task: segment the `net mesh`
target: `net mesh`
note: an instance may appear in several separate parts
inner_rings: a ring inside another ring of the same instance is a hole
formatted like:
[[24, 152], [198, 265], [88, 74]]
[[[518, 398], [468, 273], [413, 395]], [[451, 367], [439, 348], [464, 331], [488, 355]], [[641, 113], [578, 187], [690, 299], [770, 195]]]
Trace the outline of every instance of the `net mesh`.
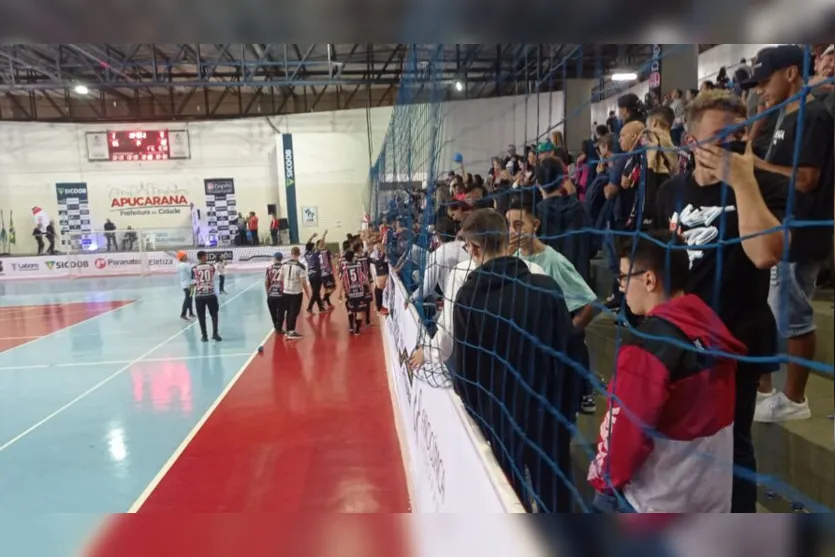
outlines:
[[[756, 472], [751, 428], [759, 374], [797, 363], [832, 380], [833, 365], [792, 355], [779, 337], [767, 301], [769, 289], [780, 330], [791, 330], [789, 310], [799, 289], [811, 296], [817, 266], [832, 253], [832, 120], [817, 108], [833, 79], [813, 80], [811, 45], [807, 45], [800, 92], [743, 122], [733, 119], [689, 121], [683, 149], [677, 119], [669, 135], [614, 121], [615, 133], [583, 142], [583, 152], [570, 152], [561, 141], [565, 122], [587, 112], [580, 106], [563, 107], [561, 92], [566, 82], [566, 60], [584, 55], [579, 45], [513, 98], [451, 101], [465, 86], [443, 77], [444, 44], [410, 45], [396, 104], [380, 153], [371, 173], [370, 213], [390, 262], [415, 305], [422, 327], [413, 362], [415, 377], [439, 388], [455, 388], [526, 509], [541, 512], [628, 509], [659, 494], [683, 498], [671, 504], [699, 505], [699, 493], [709, 485], [729, 492], [733, 481], [734, 510], [753, 508], [758, 493], [785, 498], [797, 509], [828, 511], [819, 499], [776, 474]], [[630, 288], [647, 290], [645, 265], [654, 245], [664, 250], [658, 277], [666, 289], [678, 280], [712, 308], [699, 327], [634, 314]], [[691, 168], [711, 166], [720, 181], [714, 188], [690, 188]], [[721, 392], [729, 374], [737, 378], [724, 407], [711, 401], [701, 409], [692, 401]], [[789, 236], [824, 245], [823, 250], [806, 250], [804, 277]], [[792, 169], [790, 178], [753, 170], [752, 156]], [[745, 187], [752, 175], [774, 222], [762, 216]], [[723, 116], [734, 112], [733, 91], [713, 94]], [[804, 167], [818, 167], [821, 185], [812, 193], [798, 193], [810, 179]], [[667, 384], [658, 388], [644, 368], [661, 362]], [[769, 145], [792, 140], [790, 161], [780, 161]], [[610, 85], [590, 91], [588, 104], [617, 96]], [[768, 250], [779, 244], [774, 233], [781, 237], [780, 263], [769, 272]], [[759, 120], [765, 124], [747, 155], [743, 141]], [[682, 278], [673, 275], [684, 253], [689, 267]], [[496, 75], [496, 83], [513, 80], [513, 68]], [[681, 381], [702, 369], [703, 384]], [[724, 151], [695, 155], [699, 148], [712, 145]], [[716, 481], [688, 477], [698, 473], [716, 474]], [[623, 183], [611, 194], [612, 176]], [[739, 343], [730, 342], [721, 331], [726, 328]], [[503, 152], [511, 144], [519, 147], [518, 153]], [[790, 105], [800, 100], [795, 119]], [[664, 185], [671, 177], [678, 187]]]

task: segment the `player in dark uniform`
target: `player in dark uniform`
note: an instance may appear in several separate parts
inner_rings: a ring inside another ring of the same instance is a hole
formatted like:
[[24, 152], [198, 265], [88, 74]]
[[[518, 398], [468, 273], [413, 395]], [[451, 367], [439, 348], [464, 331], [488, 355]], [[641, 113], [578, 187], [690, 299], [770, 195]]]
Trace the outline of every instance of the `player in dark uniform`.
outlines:
[[208, 310], [212, 323], [212, 339], [216, 341], [222, 340], [218, 333], [218, 321], [219, 303], [215, 288], [215, 279], [216, 271], [214, 266], [207, 262], [207, 255], [204, 250], [197, 253], [198, 264], [192, 268], [192, 275], [194, 282], [194, 300], [203, 342], [208, 342], [206, 323], [206, 311]]
[[375, 275], [375, 282], [374, 295], [376, 310], [379, 315], [388, 315], [388, 310], [383, 307], [383, 292], [386, 287], [389, 271], [389, 267], [385, 251], [385, 247], [381, 239], [375, 243], [369, 256], [370, 262], [374, 265]]
[[366, 325], [371, 327], [371, 303], [372, 299], [370, 283], [371, 272], [370, 267], [370, 259], [365, 251], [363, 243], [361, 240], [356, 240], [353, 247], [353, 251], [355, 255], [355, 261], [361, 265], [365, 276], [369, 278], [369, 283], [366, 290]]
[[331, 294], [336, 290], [336, 282], [334, 276], [333, 254], [327, 248], [323, 239], [319, 241], [319, 254], [322, 285], [325, 292], [323, 299], [327, 312], [333, 308], [330, 298]]
[[361, 264], [355, 260], [353, 251], [349, 250], [344, 253], [344, 261], [340, 268], [341, 282], [344, 293], [340, 292], [340, 303], [344, 297], [351, 327], [353, 334], [360, 334], [361, 326], [360, 313], [365, 312], [368, 306], [367, 293], [369, 286], [369, 278], [365, 273]]
[[316, 235], [315, 234], [310, 239], [305, 246], [305, 251], [303, 256], [307, 270], [308, 278], [311, 289], [311, 294], [307, 309], [307, 313], [312, 313], [314, 304], [317, 305], [320, 313], [325, 311], [325, 307], [322, 300], [321, 295], [322, 280], [321, 271], [321, 264], [319, 251], [316, 245], [313, 241]]
[[281, 271], [283, 255], [280, 251], [274, 254], [274, 263], [266, 269], [265, 285], [267, 296], [267, 302], [273, 324], [277, 334], [283, 334], [285, 311], [282, 298], [283, 292], [283, 284]]

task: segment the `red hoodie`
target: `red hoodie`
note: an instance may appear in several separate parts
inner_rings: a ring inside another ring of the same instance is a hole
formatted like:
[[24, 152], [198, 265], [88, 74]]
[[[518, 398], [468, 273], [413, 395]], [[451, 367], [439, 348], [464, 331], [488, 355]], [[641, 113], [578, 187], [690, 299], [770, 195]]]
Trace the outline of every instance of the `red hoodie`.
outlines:
[[[591, 464], [588, 478], [593, 487], [602, 493], [620, 490], [637, 512], [674, 513], [729, 512], [731, 503], [733, 439], [732, 430], [734, 420], [736, 359], [710, 356], [706, 351], [718, 351], [739, 355], [746, 354], [747, 348], [733, 337], [715, 312], [695, 295], [685, 295], [656, 307], [637, 330], [641, 333], [625, 340], [618, 353], [616, 372], [610, 384], [609, 408], [602, 425], [597, 457]], [[693, 347], [687, 351], [670, 340]]]

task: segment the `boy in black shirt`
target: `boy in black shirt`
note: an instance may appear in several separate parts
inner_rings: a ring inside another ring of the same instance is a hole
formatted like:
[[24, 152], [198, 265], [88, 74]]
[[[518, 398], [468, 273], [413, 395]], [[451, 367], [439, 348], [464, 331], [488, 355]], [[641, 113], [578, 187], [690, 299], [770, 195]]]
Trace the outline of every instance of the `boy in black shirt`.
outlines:
[[[765, 156], [754, 160], [756, 167], [794, 180], [793, 202], [789, 202], [792, 220], [818, 222], [817, 226], [792, 227], [788, 259], [772, 269], [769, 303], [776, 318], [781, 335], [786, 338], [789, 355], [807, 360], [814, 359], [816, 344], [814, 312], [811, 302], [815, 292], [817, 276], [823, 263], [832, 251], [832, 229], [826, 222], [833, 219], [833, 154], [835, 127], [832, 116], [822, 102], [809, 93], [805, 99], [798, 99], [788, 103], [779, 111]], [[764, 101], [770, 106], [778, 106], [801, 93], [804, 88], [804, 49], [796, 45], [782, 45], [760, 50], [752, 78], [744, 86], [757, 86]], [[788, 362], [785, 393], [774, 392], [769, 375], [761, 382], [755, 420], [763, 422], [806, 419], [812, 416], [804, 393], [810, 370], [797, 362]], [[798, 160], [794, 155], [799, 141]]]
[[207, 342], [206, 314], [207, 308], [211, 318], [213, 331], [212, 339], [216, 341], [222, 340], [218, 333], [218, 320], [219, 304], [214, 283], [216, 271], [214, 266], [207, 262], [207, 255], [205, 251], [199, 251], [197, 254], [198, 264], [192, 268], [192, 277], [194, 281], [194, 297], [197, 315], [202, 335], [201, 340]]
[[[783, 231], [763, 232], [779, 228], [786, 202], [787, 180], [776, 174], [754, 170], [754, 158], [750, 145], [734, 141], [745, 130], [739, 128], [746, 119], [746, 108], [740, 99], [727, 91], [715, 90], [702, 93], [688, 106], [688, 133], [699, 146], [695, 148], [695, 170], [675, 176], [662, 186], [657, 197], [658, 223], [669, 223], [669, 228], [683, 236], [689, 246], [691, 269], [684, 291], [697, 295], [716, 311], [733, 335], [747, 346], [749, 357], [772, 357], [776, 352], [776, 323], [768, 305], [769, 269], [779, 261], [784, 249]], [[777, 363], [759, 364], [739, 361], [737, 377], [734, 424], [734, 464], [756, 472], [756, 462], [751, 434], [759, 376], [776, 370]], [[732, 512], [756, 512], [757, 484], [735, 474], [732, 501]]]

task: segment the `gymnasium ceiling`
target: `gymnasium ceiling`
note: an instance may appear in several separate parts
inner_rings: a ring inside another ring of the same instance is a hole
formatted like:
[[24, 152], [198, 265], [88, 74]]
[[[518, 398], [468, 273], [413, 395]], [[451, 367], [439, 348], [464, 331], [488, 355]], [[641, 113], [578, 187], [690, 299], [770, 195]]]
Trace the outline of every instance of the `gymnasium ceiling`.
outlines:
[[[561, 89], [564, 78], [581, 77], [594, 78], [618, 68], [643, 66], [650, 57], [650, 44], [296, 44], [224, 44], [189, 43], [178, 44], [0, 44], [0, 120], [69, 122], [219, 119], [394, 105], [401, 77], [426, 67], [425, 61], [432, 60], [433, 82], [449, 85], [443, 92], [448, 98], [478, 98], [534, 92]], [[84, 96], [74, 90], [80, 84], [90, 89]], [[461, 81], [464, 90], [455, 92], [454, 82]]]

